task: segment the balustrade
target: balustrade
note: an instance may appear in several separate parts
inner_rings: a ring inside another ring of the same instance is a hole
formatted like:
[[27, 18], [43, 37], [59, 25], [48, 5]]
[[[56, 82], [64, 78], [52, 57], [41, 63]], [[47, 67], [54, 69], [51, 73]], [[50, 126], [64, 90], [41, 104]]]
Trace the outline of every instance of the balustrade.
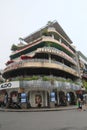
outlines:
[[[27, 60], [23, 60], [19, 62], [13, 63], [11, 63], [13, 64], [8, 66], [10, 67], [5, 68], [4, 72], [14, 69], [25, 67], [26, 67], [26, 63], [38, 62], [45, 63], [45, 67], [46, 65], [46, 63], [52, 64], [56, 64], [62, 66], [63, 70], [70, 73], [75, 74], [77, 74], [76, 70], [71, 68], [64, 64], [60, 62], [52, 60], [49, 62], [49, 60], [45, 59], [31, 59]], [[27, 67], [28, 67], [28, 66], [27, 65]]]

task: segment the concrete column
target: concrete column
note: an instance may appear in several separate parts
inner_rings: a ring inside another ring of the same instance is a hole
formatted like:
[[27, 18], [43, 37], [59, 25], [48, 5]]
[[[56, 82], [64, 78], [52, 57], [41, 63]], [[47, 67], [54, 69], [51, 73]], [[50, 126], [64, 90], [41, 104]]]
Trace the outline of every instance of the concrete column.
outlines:
[[59, 106], [59, 92], [57, 90], [57, 103]]
[[47, 107], [48, 106], [47, 101], [48, 100], [47, 97], [47, 91], [45, 91], [45, 106]]

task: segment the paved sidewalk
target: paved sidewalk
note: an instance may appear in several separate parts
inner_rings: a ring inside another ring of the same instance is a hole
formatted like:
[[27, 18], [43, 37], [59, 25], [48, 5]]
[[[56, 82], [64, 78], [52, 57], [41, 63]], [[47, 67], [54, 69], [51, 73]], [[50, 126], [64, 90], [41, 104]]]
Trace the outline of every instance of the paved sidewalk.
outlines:
[[69, 110], [73, 110], [77, 109], [77, 106], [67, 106], [65, 107], [50, 108], [36, 108], [22, 109], [10, 109], [0, 108], [0, 111], [5, 112], [38, 112], [51, 111], [62, 111]]

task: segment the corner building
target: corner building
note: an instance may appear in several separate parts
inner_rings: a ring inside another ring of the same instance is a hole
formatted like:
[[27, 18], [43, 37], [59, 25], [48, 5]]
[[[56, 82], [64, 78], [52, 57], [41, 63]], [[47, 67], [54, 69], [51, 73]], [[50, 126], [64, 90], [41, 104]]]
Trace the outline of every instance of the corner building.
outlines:
[[72, 45], [72, 41], [70, 39], [59, 24], [57, 23], [59, 22], [53, 21], [55, 22], [51, 22], [44, 27], [23, 39], [22, 38], [20, 42], [18, 45], [16, 50], [12, 52], [11, 56], [10, 54], [10, 59], [7, 63], [3, 73], [3, 76], [6, 80], [6, 82], [0, 85], [0, 91], [5, 91], [8, 93], [8, 97], [10, 96], [13, 100], [17, 98], [17, 102], [20, 102], [21, 105], [29, 103], [31, 107], [54, 107], [68, 105], [74, 105], [76, 102], [76, 91], [82, 88], [80, 84], [78, 84], [79, 80], [79, 76], [78, 61], [75, 47]]

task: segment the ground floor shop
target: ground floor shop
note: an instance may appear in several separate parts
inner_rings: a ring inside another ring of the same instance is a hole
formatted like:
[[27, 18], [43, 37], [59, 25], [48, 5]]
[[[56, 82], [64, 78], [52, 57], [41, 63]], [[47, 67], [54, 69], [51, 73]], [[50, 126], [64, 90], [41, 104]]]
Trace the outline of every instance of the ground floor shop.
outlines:
[[60, 87], [60, 88], [55, 86], [55, 84], [52, 86], [53, 85], [48, 83], [48, 82], [44, 84], [44, 82], [40, 82], [38, 83], [40, 84], [36, 84], [39, 82], [36, 82], [35, 83], [30, 81], [31, 82], [21, 82], [21, 84], [18, 83], [20, 82], [14, 81], [16, 82], [11, 82], [2, 84], [0, 87], [0, 103], [1, 107], [3, 105], [8, 107], [11, 106], [12, 108], [12, 105], [16, 107], [23, 108], [29, 108], [34, 107], [32, 108], [36, 107], [40, 108], [47, 107], [55, 107], [71, 105], [75, 105], [77, 101], [77, 98], [76, 91], [70, 88], [67, 88], [67, 89], [63, 87], [64, 88]]
[[14, 90], [10, 89], [12, 90], [7, 91], [9, 90], [5, 90], [1, 92], [0, 93], [0, 105], [2, 105], [6, 106], [9, 102], [13, 104], [20, 104], [20, 106], [25, 107], [39, 107], [37, 108], [46, 107], [56, 107], [60, 106], [75, 105], [76, 101], [76, 96], [74, 91], [59, 91], [55, 90], [57, 91], [52, 90], [54, 91], [50, 90], [52, 91], [46, 90], [24, 90], [23, 88], [23, 91], [19, 92], [19, 89], [15, 90]]

